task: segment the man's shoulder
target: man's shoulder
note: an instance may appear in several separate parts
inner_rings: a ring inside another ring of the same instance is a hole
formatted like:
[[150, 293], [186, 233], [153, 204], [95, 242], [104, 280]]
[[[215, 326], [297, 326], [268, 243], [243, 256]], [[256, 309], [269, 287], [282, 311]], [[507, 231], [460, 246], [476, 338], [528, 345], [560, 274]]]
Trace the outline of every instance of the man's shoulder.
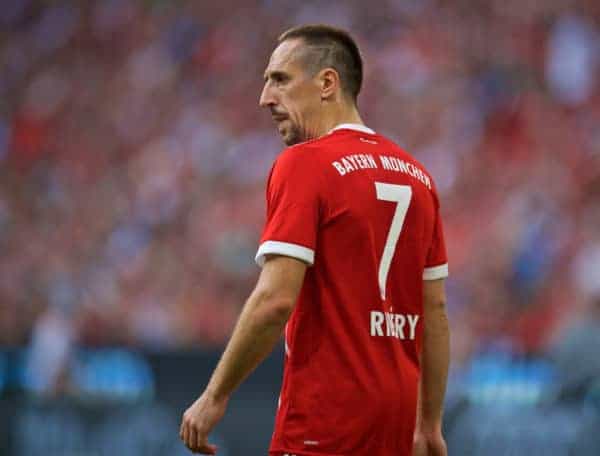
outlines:
[[299, 178], [306, 180], [312, 179], [316, 174], [315, 169], [321, 161], [319, 152], [317, 151], [323, 147], [313, 141], [307, 141], [284, 148], [276, 158], [273, 164], [271, 172], [271, 178], [280, 182], [293, 180]]
[[274, 167], [279, 169], [284, 168], [301, 166], [306, 163], [307, 159], [313, 155], [315, 148], [312, 146], [305, 143], [300, 143], [284, 148], [279, 154], [275, 160]]
[[302, 142], [285, 148], [278, 156], [277, 161], [305, 161], [309, 156], [312, 161], [312, 165], [316, 165], [327, 152], [334, 153], [338, 151], [346, 151], [348, 147], [358, 142], [363, 135], [366, 140], [372, 136], [381, 137], [378, 135], [368, 135], [353, 131], [344, 131], [345, 134], [339, 131], [335, 131], [320, 137]]
[[334, 142], [333, 143], [327, 134], [326, 136], [309, 140], [289, 146], [282, 150], [277, 157], [275, 162], [278, 167], [285, 166], [308, 166], [315, 165], [318, 161], [322, 151], [330, 149]]

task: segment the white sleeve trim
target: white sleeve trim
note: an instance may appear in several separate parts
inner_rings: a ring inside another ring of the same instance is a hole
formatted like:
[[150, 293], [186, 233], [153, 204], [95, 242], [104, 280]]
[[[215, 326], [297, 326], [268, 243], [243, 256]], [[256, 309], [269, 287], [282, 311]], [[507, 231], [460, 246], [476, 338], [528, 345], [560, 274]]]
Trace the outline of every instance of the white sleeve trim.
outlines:
[[447, 277], [448, 275], [448, 263], [441, 265], [432, 267], [428, 267], [424, 269], [423, 276], [423, 280], [435, 280]]
[[255, 257], [255, 261], [261, 268], [264, 264], [266, 255], [275, 254], [292, 257], [306, 262], [311, 267], [314, 263], [314, 250], [306, 247], [291, 243], [276, 241], [265, 241], [260, 245]]

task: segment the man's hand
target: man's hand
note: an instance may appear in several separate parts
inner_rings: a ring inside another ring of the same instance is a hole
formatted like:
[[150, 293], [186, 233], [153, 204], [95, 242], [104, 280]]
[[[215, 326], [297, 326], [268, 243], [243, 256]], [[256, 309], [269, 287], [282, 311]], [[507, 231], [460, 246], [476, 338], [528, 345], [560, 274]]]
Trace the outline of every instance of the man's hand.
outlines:
[[414, 435], [413, 444], [413, 456], [447, 456], [447, 447], [441, 432], [437, 432], [425, 433], [416, 431]]
[[180, 431], [180, 437], [186, 445], [193, 453], [216, 455], [217, 450], [216, 446], [208, 443], [208, 435], [224, 415], [227, 405], [227, 401], [217, 401], [205, 392], [187, 409], [183, 415]]

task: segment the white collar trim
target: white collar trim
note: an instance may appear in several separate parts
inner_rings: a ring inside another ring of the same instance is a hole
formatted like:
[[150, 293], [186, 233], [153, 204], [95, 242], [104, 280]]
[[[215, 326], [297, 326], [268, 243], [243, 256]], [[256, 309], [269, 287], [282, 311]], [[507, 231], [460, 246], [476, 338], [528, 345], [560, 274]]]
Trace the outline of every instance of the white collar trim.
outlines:
[[363, 125], [355, 123], [344, 123], [338, 125], [331, 130], [330, 133], [336, 130], [343, 129], [349, 129], [354, 130], [365, 133], [371, 134], [375, 134], [375, 131]]

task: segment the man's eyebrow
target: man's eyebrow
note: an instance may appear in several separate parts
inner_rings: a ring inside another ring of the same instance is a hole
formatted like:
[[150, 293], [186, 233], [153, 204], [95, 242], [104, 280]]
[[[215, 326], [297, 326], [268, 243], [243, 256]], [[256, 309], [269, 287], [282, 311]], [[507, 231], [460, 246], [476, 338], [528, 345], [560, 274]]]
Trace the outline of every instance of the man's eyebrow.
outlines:
[[273, 70], [275, 71], [267, 71], [264, 73], [264, 77], [265, 83], [271, 76], [271, 78], [276, 77], [283, 78], [287, 76], [287, 74], [283, 71], [277, 70]]

